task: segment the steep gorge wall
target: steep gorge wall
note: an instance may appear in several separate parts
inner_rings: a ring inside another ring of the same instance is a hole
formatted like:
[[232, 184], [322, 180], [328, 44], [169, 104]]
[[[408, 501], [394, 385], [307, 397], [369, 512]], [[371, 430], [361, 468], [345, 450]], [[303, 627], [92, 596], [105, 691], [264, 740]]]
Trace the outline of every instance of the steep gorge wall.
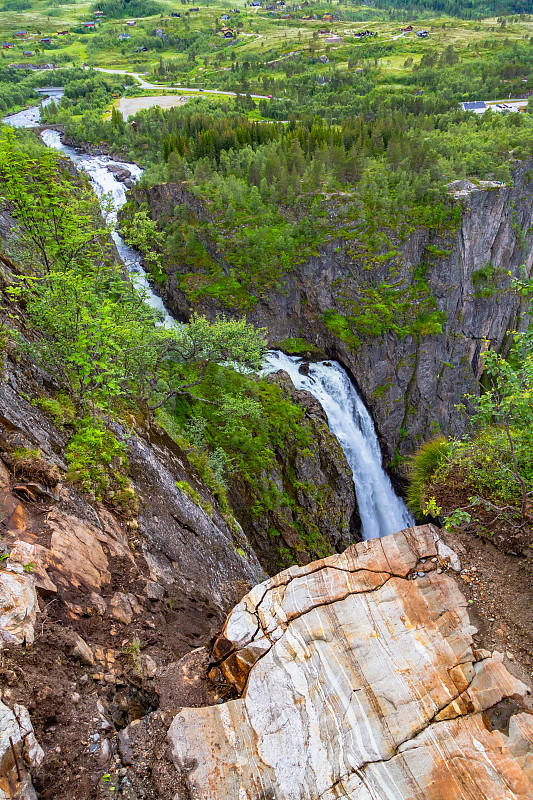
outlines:
[[[0, 799], [35, 800], [30, 772], [41, 800], [92, 800], [109, 796], [108, 777], [111, 772], [123, 798], [156, 797], [152, 794], [129, 793], [128, 785], [122, 786], [128, 755], [119, 754], [119, 731], [171, 700], [181, 676], [180, 659], [206, 645], [221, 626], [229, 609], [256, 583], [265, 578], [265, 566], [274, 572], [283, 549], [283, 563], [307, 563], [317, 553], [332, 552], [357, 538], [350, 525], [356, 505], [351, 472], [344, 455], [309, 395], [296, 392], [291, 399], [303, 405], [310, 444], [306, 453], [297, 453], [288, 441], [285, 451], [276, 454], [273, 476], [285, 491], [299, 491], [292, 508], [251, 514], [249, 496], [231, 498], [242, 527], [218, 501], [186, 453], [159, 425], [145, 426], [139, 417], [112, 423], [115, 435], [125, 443], [124, 479], [135, 502], [126, 508], [110, 496], [81, 486], [69, 468], [68, 445], [76, 431], [73, 418], [54, 415], [53, 398], [64, 397], [57, 379], [24, 354], [8, 336], [0, 348]], [[24, 309], [10, 305], [18, 320], [1, 317], [9, 327], [17, 324], [26, 340], [34, 334], [25, 327]], [[12, 261], [0, 254], [0, 290], [12, 283]], [[228, 696], [228, 687], [209, 685], [212, 701]], [[285, 524], [276, 537], [268, 535], [277, 518]], [[0, 234], [9, 233], [10, 219], [0, 216]], [[2, 293], [2, 304], [9, 307], [10, 298]], [[143, 776], [151, 783], [148, 767]]]
[[[354, 242], [334, 237], [317, 255], [287, 274], [283, 290], [262, 295], [246, 316], [256, 325], [267, 327], [270, 344], [282, 346], [285, 339], [300, 337], [349, 369], [374, 417], [387, 459], [412, 452], [416, 445], [439, 431], [449, 434], [461, 434], [465, 423], [454, 407], [469, 393], [477, 393], [486, 339], [496, 351], [506, 347], [509, 330], [525, 329], [525, 303], [509, 289], [513, 278], [520, 276], [522, 264], [528, 277], [533, 263], [532, 208], [533, 183], [529, 165], [519, 164], [514, 172], [512, 186], [453, 182], [450, 202], [460, 206], [460, 222], [455, 226], [416, 229], [402, 242], [393, 230], [386, 233], [397, 252], [395, 281], [403, 281], [401, 292], [422, 274], [437, 309], [446, 317], [441, 333], [398, 335], [389, 329], [372, 336], [356, 332], [356, 341], [343, 333], [335, 332], [324, 320], [331, 309], [349, 318], [348, 309], [358, 303], [365, 288], [390, 280], [390, 261], [374, 259], [371, 269], [362, 254], [365, 247], [364, 237]], [[155, 219], [171, 216], [174, 206], [185, 203], [199, 219], [208, 214], [184, 187], [168, 184], [145, 190], [136, 197], [148, 202]], [[166, 289], [168, 300], [179, 316], [187, 317], [192, 307], [180, 286], [180, 265], [172, 264]], [[228, 310], [214, 300], [203, 298], [195, 306], [208, 315]], [[209, 242], [204, 242], [212, 257], [218, 257]], [[230, 265], [222, 265], [227, 273]]]

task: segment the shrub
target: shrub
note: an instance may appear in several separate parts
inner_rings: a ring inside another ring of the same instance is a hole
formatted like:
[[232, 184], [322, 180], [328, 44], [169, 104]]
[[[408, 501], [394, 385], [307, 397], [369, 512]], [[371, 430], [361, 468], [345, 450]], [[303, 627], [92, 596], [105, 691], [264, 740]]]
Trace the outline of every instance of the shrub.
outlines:
[[68, 396], [62, 395], [56, 399], [43, 397], [35, 401], [35, 404], [50, 416], [58, 427], [62, 427], [68, 424], [72, 424], [75, 418], [75, 410], [74, 405]]
[[56, 486], [60, 479], [60, 474], [57, 466], [47, 461], [37, 449], [23, 448], [17, 448], [10, 454], [12, 460], [14, 477], [18, 480], [36, 481], [44, 484], [48, 486]]
[[423, 444], [411, 458], [409, 485], [407, 492], [407, 502], [415, 517], [424, 517], [425, 493], [437, 470], [448, 456], [450, 451], [450, 443], [445, 437], [440, 436]]
[[83, 419], [79, 428], [70, 441], [65, 451], [67, 463], [69, 467], [68, 478], [79, 485], [81, 489], [99, 500], [104, 500], [125, 516], [130, 517], [137, 511], [137, 500], [126, 474], [128, 466], [124, 444], [118, 441], [112, 432], [98, 422], [91, 419]]

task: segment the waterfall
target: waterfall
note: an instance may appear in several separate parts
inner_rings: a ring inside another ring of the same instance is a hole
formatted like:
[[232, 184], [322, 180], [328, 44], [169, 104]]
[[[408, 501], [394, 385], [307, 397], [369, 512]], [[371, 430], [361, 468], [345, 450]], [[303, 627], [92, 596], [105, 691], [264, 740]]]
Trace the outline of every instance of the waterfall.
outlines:
[[390, 480], [383, 468], [380, 447], [371, 417], [347, 374], [338, 363], [326, 361], [307, 364], [305, 374], [299, 369], [304, 359], [289, 356], [279, 351], [272, 351], [268, 354], [265, 372], [270, 373], [282, 369], [288, 372], [296, 389], [309, 391], [321, 404], [327, 416], [330, 430], [340, 442], [352, 470], [364, 540], [384, 536], [413, 525], [414, 520], [403, 502], [395, 493]]
[[[267, 373], [283, 369], [289, 374], [296, 388], [309, 391], [321, 404], [327, 415], [330, 429], [340, 442], [352, 470], [362, 527], [362, 534], [365, 539], [380, 537], [413, 525], [414, 521], [402, 500], [396, 496], [389, 478], [383, 469], [379, 445], [371, 417], [345, 371], [335, 362], [310, 363], [305, 375], [298, 370], [303, 360], [276, 351], [268, 354], [265, 369]], [[106, 167], [116, 162], [106, 156], [84, 154], [64, 145], [59, 134], [52, 130], [44, 130], [42, 137], [46, 145], [61, 151], [80, 169], [87, 173], [99, 198], [111, 198], [111, 210], [106, 216], [113, 229], [112, 235], [120, 256], [133, 280], [143, 292], [147, 302], [160, 312], [163, 324], [167, 326], [177, 324], [166, 310], [161, 299], [152, 290], [143, 272], [139, 254], [125, 244], [115, 229], [118, 211], [126, 201], [125, 188]], [[138, 180], [142, 171], [136, 164], [123, 164], [130, 170], [133, 180]], [[25, 118], [12, 123], [24, 127], [35, 123]]]

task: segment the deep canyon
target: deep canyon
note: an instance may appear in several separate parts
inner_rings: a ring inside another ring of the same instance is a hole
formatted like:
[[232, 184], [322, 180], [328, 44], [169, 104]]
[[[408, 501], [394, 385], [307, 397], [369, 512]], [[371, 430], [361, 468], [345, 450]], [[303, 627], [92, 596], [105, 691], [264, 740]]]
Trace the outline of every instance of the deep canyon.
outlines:
[[[285, 362], [273, 352], [269, 380], [299, 409], [308, 444], [304, 450], [294, 438], [278, 449], [268, 478], [290, 497], [291, 505], [254, 511], [254, 483], [239, 476], [229, 488], [229, 514], [184, 449], [159, 425], [112, 423], [127, 445], [129, 486], [139, 505], [127, 514], [83, 491], [67, 477], [68, 424], [59, 424], [41, 401], [60, 391], [56, 378], [24, 353], [6, 347], [0, 391], [0, 640], [0, 799], [99, 800], [112, 796], [129, 800], [412, 800], [526, 800], [533, 795], [532, 661], [519, 656], [530, 647], [521, 616], [513, 622], [513, 599], [502, 595], [496, 612], [473, 593], [471, 577], [490, 543], [471, 545], [430, 524], [416, 525], [381, 466], [381, 456], [399, 488], [406, 470], [404, 457], [437, 432], [461, 435], [466, 421], [455, 409], [467, 393], [478, 393], [484, 347], [506, 352], [510, 330], [526, 330], [526, 303], [510, 290], [511, 279], [530, 275], [533, 259], [531, 166], [516, 164], [512, 184], [457, 182], [449, 187], [449, 203], [457, 209], [456, 224], [443, 230], [421, 226], [400, 239], [386, 231], [394, 248], [395, 280], [414, 286], [423, 267], [424, 282], [443, 320], [441, 332], [397, 335], [392, 329], [351, 342], [327, 325], [332, 313], [348, 314], [367, 279], [376, 286], [390, 279], [392, 259], [374, 260], [371, 274], [361, 252], [364, 242], [335, 236], [317, 255], [286, 275], [283, 291], [261, 292], [247, 317], [266, 330], [270, 346], [281, 349], [289, 338], [304, 341], [299, 357]], [[181, 184], [131, 190], [132, 204], [145, 202], [159, 226], [183, 204], [200, 219], [210, 212]], [[194, 308], [180, 280], [180, 264], [170, 261], [163, 295], [168, 313], [186, 321]], [[320, 392], [331, 391], [333, 370], [342, 386], [338, 411], [358, 421], [344, 442], [349, 423], [340, 418], [338, 438]], [[19, 272], [14, 258], [0, 259], [0, 287], [11, 311], [16, 305], [9, 293]], [[70, 153], [81, 167], [88, 157], [123, 200], [113, 160]], [[114, 234], [118, 254], [134, 274], [139, 258]], [[203, 297], [194, 307], [211, 317], [233, 310]], [[16, 225], [9, 206], [0, 215], [0, 236], [5, 244]], [[510, 570], [517, 562], [503, 553], [494, 556], [495, 570]], [[358, 477], [358, 434], [370, 452]], [[15, 324], [24, 337], [29, 335], [22, 310]], [[486, 291], [487, 264], [496, 291]], [[19, 452], [38, 454], [25, 462]], [[291, 566], [279, 559], [282, 546]], [[151, 301], [164, 310], [157, 292]]]

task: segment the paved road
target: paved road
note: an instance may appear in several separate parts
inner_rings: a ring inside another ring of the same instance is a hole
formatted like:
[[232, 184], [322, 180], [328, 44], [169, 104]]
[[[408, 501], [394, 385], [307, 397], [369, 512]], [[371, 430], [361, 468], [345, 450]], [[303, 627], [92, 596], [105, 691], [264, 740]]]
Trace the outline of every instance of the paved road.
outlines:
[[[153, 84], [148, 82], [138, 73], [128, 72], [121, 70], [115, 70], [103, 68], [93, 67], [95, 70], [110, 74], [128, 75], [134, 77], [139, 83], [141, 88], [151, 90], [173, 90], [197, 93], [209, 92], [211, 94], [236, 97], [238, 93], [213, 89], [200, 89], [195, 87], [173, 86]], [[257, 99], [271, 99], [264, 95], [252, 94], [251, 97]]]

